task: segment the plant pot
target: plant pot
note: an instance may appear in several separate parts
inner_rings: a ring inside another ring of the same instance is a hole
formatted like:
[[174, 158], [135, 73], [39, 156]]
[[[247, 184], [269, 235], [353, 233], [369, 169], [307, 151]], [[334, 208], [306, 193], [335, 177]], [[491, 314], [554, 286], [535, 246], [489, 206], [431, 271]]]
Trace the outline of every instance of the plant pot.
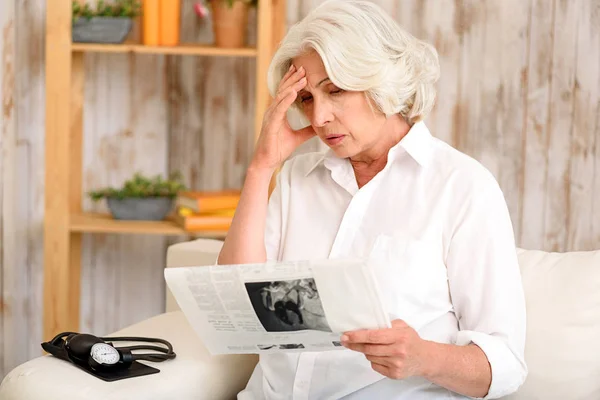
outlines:
[[238, 48], [246, 46], [247, 36], [247, 31], [249, 4], [243, 1], [234, 1], [232, 7], [229, 6], [227, 1], [218, 0], [211, 1], [213, 29], [216, 47], [225, 48]]
[[84, 18], [77, 18], [72, 25], [72, 41], [83, 43], [122, 43], [130, 32], [133, 24], [131, 18], [123, 17], [94, 17], [90, 19]]
[[170, 197], [126, 198], [121, 199], [112, 197], [107, 197], [107, 204], [111, 213], [115, 219], [124, 220], [163, 220], [172, 208], [174, 200]]

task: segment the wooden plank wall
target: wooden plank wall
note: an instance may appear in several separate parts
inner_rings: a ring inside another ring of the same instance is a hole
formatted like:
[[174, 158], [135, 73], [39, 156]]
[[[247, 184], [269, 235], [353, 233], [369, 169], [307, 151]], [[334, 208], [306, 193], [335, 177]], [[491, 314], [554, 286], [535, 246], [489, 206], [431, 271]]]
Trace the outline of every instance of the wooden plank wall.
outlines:
[[[227, 188], [240, 188], [243, 182], [244, 172], [253, 148], [253, 107], [255, 87], [255, 60], [251, 58], [221, 57], [187, 57], [169, 56], [167, 60], [167, 70], [169, 103], [168, 108], [169, 115], [168, 162], [170, 171], [180, 171], [189, 186], [209, 190]], [[188, 42], [212, 43], [213, 39], [211, 19], [198, 19], [192, 11], [182, 14], [182, 40]], [[256, 44], [255, 28], [256, 13], [253, 9], [249, 17], [249, 45]], [[184, 10], [191, 10], [195, 0], [183, 0], [182, 6]]]
[[[136, 56], [100, 54], [86, 55], [86, 75], [84, 121], [84, 158], [83, 187], [85, 191], [109, 185], [121, 185], [135, 170], [152, 175], [166, 173], [167, 124], [164, 70], [164, 61], [161, 56], [150, 55]], [[81, 312], [82, 330], [106, 334], [132, 322], [141, 320], [160, 312], [164, 306], [163, 278], [165, 237], [150, 235], [125, 235], [85, 234], [83, 238], [82, 265]], [[85, 197], [83, 210], [107, 211], [104, 202], [94, 203]]]
[[[434, 134], [482, 162], [497, 177], [505, 193], [520, 247], [562, 251], [600, 248], [600, 0], [377, 0], [411, 33], [436, 45], [442, 67], [438, 103], [427, 123]], [[120, 184], [136, 170], [151, 174], [180, 170], [190, 184], [200, 189], [235, 188], [241, 185], [252, 148], [253, 104], [255, 63], [252, 59], [105, 55], [96, 54], [86, 57], [83, 190], [111, 184]], [[0, 378], [19, 363], [40, 354], [42, 311], [42, 234], [44, 181], [44, 73], [43, 56], [45, 0], [7, 0], [0, 2], [0, 78], [2, 98], [0, 128]], [[163, 264], [167, 244], [186, 239], [120, 235], [85, 235], [82, 265], [81, 329], [103, 335], [164, 310]], [[209, 21], [198, 21], [189, 10], [193, 0], [184, 0], [182, 37], [202, 41], [213, 40]], [[322, 0], [287, 0], [287, 24], [294, 24]], [[104, 210], [103, 205], [84, 200], [84, 210]], [[324, 147], [315, 139], [298, 151], [309, 151]], [[251, 15], [251, 34], [256, 17]]]
[[0, 200], [2, 211], [0, 218], [0, 246], [2, 250], [0, 269], [0, 324], [2, 328], [0, 342], [0, 376], [11, 367], [40, 352], [42, 288], [42, 274], [44, 187], [44, 30], [45, 7], [43, 3], [23, 0], [1, 1], [0, 8], [0, 55], [0, 81], [2, 85], [2, 126]]
[[10, 194], [14, 186], [16, 142], [15, 114], [15, 62], [16, 16], [14, 4], [10, 2], [2, 2], [0, 6], [0, 377], [4, 366], [14, 355], [9, 347], [17, 341], [11, 331], [18, 325], [9, 311], [10, 299], [15, 295], [9, 283], [13, 280], [14, 272], [15, 241], [11, 239], [15, 224], [13, 216], [13, 198]]

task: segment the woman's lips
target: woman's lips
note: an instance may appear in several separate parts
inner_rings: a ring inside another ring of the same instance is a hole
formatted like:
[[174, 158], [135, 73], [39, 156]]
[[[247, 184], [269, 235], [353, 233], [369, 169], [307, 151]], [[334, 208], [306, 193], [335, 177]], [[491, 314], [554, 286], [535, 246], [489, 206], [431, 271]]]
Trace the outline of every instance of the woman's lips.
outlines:
[[344, 135], [328, 135], [326, 138], [326, 142], [330, 145], [336, 145], [342, 142], [345, 137]]

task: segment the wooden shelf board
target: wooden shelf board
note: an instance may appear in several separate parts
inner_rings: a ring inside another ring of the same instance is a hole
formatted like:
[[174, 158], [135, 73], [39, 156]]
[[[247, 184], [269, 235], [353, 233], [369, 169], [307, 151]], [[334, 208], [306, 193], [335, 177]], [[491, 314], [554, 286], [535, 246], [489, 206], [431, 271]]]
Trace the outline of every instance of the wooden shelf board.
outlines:
[[70, 229], [72, 232], [91, 233], [108, 233], [131, 234], [179, 235], [184, 235], [198, 237], [213, 237], [211, 238], [225, 237], [226, 232], [222, 231], [213, 231], [191, 232], [186, 231], [174, 223], [170, 217], [163, 221], [137, 221], [115, 220], [109, 214], [93, 213], [84, 213], [80, 214], [73, 214], [70, 218]]
[[92, 52], [115, 53], [161, 54], [183, 55], [216, 56], [257, 57], [257, 52], [256, 48], [246, 47], [248, 48], [221, 48], [209, 45], [204, 45], [191, 43], [187, 44], [182, 44], [173, 47], [161, 46], [147, 46], [133, 43], [115, 44], [77, 43], [72, 43], [71, 47], [73, 52]]

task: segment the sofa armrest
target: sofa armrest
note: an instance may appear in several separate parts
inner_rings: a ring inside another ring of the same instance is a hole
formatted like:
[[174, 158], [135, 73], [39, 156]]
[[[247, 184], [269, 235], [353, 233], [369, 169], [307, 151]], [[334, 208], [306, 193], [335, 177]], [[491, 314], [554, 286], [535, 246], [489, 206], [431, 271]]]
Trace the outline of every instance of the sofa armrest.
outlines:
[[[101, 400], [142, 399], [148, 400], [181, 399], [208, 400], [233, 399], [245, 386], [257, 362], [257, 355], [236, 355], [210, 356], [180, 310], [153, 317], [107, 336], [129, 336], [158, 337], [170, 341], [177, 355], [176, 359], [158, 363], [140, 361], [160, 370], [160, 373], [112, 382], [105, 382], [78, 369], [66, 362], [48, 355], [36, 358], [25, 363], [12, 370], [5, 378], [0, 386], [0, 400], [57, 400], [70, 399]], [[127, 345], [122, 342], [116, 342], [117, 346]]]
[[[105, 382], [86, 373], [61, 360], [48, 355], [33, 359], [15, 368], [7, 375], [0, 386], [0, 400], [31, 400], [36, 399], [55, 400], [71, 398], [91, 400], [111, 400], [133, 398], [156, 400], [169, 398], [203, 400], [233, 399], [246, 385], [258, 360], [258, 355], [227, 355], [213, 356], [208, 352], [167, 289], [167, 313], [144, 320], [107, 336], [159, 337], [170, 341], [177, 355], [175, 359], [160, 363], [142, 362], [159, 369], [161, 373], [112, 382]], [[223, 241], [207, 239], [199, 239], [193, 241], [175, 244], [168, 248], [166, 264], [167, 268], [190, 266], [211, 265], [215, 263]], [[128, 345], [117, 341], [116, 347]]]

